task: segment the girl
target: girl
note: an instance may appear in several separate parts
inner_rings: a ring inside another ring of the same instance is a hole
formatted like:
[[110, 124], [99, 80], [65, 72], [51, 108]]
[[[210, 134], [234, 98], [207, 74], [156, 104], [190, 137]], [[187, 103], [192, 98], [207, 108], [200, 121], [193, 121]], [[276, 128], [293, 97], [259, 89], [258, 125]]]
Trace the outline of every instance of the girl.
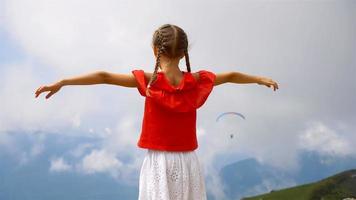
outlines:
[[[61, 87], [68, 85], [109, 84], [127, 87], [136, 87], [141, 96], [145, 96], [145, 106], [140, 138], [137, 145], [148, 150], [145, 157], [140, 172], [139, 191], [138, 200], [207, 200], [203, 174], [195, 150], [198, 146], [196, 135], [196, 110], [202, 106], [211, 92], [213, 87], [225, 83], [255, 83], [269, 87], [273, 86], [274, 92], [278, 87], [277, 83], [269, 78], [249, 75], [237, 72], [228, 72], [216, 74], [210, 71], [202, 70], [192, 73], [191, 71], [188, 53], [188, 41], [186, 33], [179, 26], [168, 24], [164, 24], [153, 33], [152, 48], [157, 61], [153, 73], [145, 72], [141, 69], [134, 69], [131, 74], [119, 74], [103, 71], [99, 71], [76, 77], [63, 79], [53, 84], [39, 87], [35, 93], [36, 99], [42, 92], [49, 91], [46, 99], [59, 91]], [[178, 65], [181, 58], [185, 57], [187, 71], [181, 71]]]

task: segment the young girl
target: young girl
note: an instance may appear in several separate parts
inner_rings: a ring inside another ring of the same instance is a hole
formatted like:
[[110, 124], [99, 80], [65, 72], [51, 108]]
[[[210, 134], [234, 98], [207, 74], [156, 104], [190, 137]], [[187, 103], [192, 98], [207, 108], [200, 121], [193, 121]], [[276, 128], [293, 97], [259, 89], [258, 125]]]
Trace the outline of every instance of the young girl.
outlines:
[[[192, 73], [191, 71], [188, 53], [188, 39], [184, 31], [176, 25], [164, 24], [153, 33], [152, 47], [157, 61], [153, 73], [146, 72], [141, 69], [134, 69], [131, 74], [117, 74], [104, 71], [99, 71], [76, 77], [63, 79], [51, 85], [39, 87], [35, 93], [36, 99], [42, 92], [49, 91], [46, 99], [59, 91], [62, 86], [71, 85], [106, 84], [112, 84], [127, 87], [136, 87], [141, 96], [145, 96], [145, 103], [141, 134], [137, 145], [148, 150], [140, 170], [139, 193], [139, 200], [206, 200], [206, 194], [204, 178], [195, 150], [198, 146], [196, 135], [196, 110], [202, 106], [211, 92], [213, 87], [225, 83], [255, 83], [269, 87], [273, 86], [274, 92], [278, 87], [277, 83], [269, 78], [249, 75], [237, 72], [228, 72], [216, 74], [210, 71], [202, 70]], [[185, 57], [187, 71], [181, 71], [178, 65], [181, 58]]]

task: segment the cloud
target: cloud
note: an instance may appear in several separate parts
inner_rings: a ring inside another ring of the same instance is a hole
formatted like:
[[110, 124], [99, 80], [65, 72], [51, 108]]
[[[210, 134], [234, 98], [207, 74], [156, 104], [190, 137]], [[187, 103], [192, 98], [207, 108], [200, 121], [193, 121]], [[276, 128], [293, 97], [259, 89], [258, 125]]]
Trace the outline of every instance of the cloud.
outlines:
[[[136, 185], [139, 178], [138, 173], [141, 167], [146, 151], [136, 147], [137, 137], [139, 131], [136, 123], [140, 123], [134, 119], [132, 115], [128, 115], [125, 117], [119, 119], [115, 127], [106, 127], [101, 130], [96, 130], [95, 133], [98, 136], [95, 143], [91, 143], [87, 142], [83, 143], [79, 143], [76, 147], [68, 151], [68, 154], [74, 158], [73, 163], [76, 172], [84, 174], [106, 173], [116, 179], [124, 182], [129, 185]], [[83, 139], [90, 136], [81, 135]], [[66, 137], [70, 137], [70, 135], [66, 135]]]
[[52, 172], [59, 172], [68, 171], [72, 169], [72, 166], [70, 164], [66, 163], [62, 157], [58, 157], [60, 158], [52, 158], [50, 162], [51, 162], [50, 165], [50, 169], [48, 169]]
[[41, 133], [31, 133], [11, 132], [7, 132], [1, 133], [0, 131], [0, 147], [1, 153], [5, 153], [11, 155], [10, 157], [16, 161], [18, 165], [25, 165], [33, 161], [42, 155], [45, 150], [46, 140], [46, 135]]
[[[19, 0], [14, 1], [5, 1], [5, 24], [8, 30], [12, 33], [14, 38], [21, 44], [24, 50], [44, 63], [50, 66], [59, 73], [80, 72], [81, 70], [96, 69], [104, 66], [114, 71], [113, 64], [128, 64], [127, 55], [141, 53], [140, 49], [130, 48], [129, 47], [141, 45], [143, 42], [149, 47], [148, 39], [147, 35], [141, 37], [143, 27], [147, 30], [150, 26], [144, 23], [139, 23], [140, 20], [129, 16], [133, 16], [136, 14], [147, 15], [146, 2], [140, 2], [140, 8], [128, 1], [106, 1], [99, 4], [95, 2], [81, 1], [76, 1], [52, 2], [41, 0], [30, 2]], [[100, 15], [93, 15], [93, 13], [100, 13]], [[128, 7], [135, 9], [131, 10]]]
[[31, 156], [37, 156], [41, 154], [44, 150], [44, 145], [42, 144], [36, 144], [32, 146], [30, 153]]
[[[114, 177], [124, 181], [128, 184], [136, 185], [139, 177], [136, 175], [139, 171], [143, 161], [146, 151], [137, 147], [137, 143], [140, 130], [137, 125], [141, 123], [135, 119], [135, 115], [129, 114], [121, 118], [116, 122], [114, 127], [105, 127], [103, 131], [96, 133], [102, 136], [102, 141], [100, 145], [96, 151], [95, 155], [99, 157], [101, 156], [106, 159], [108, 163], [111, 163], [110, 167], [103, 169]], [[93, 157], [93, 152], [84, 156], [89, 158]], [[96, 173], [100, 172], [100, 170], [92, 170], [92, 173]], [[87, 172], [86, 167], [82, 167], [82, 169]], [[81, 165], [84, 166], [84, 158]]]
[[88, 149], [93, 147], [95, 145], [91, 143], [86, 143], [82, 144], [77, 145], [77, 147], [76, 148], [69, 151], [70, 153], [70, 155], [75, 156], [73, 157], [78, 158], [82, 156], [87, 150]]
[[218, 170], [210, 165], [208, 165], [203, 168], [204, 169], [206, 169], [202, 172], [206, 172], [205, 174], [205, 178], [206, 190], [209, 194], [213, 194], [214, 198], [217, 199], [228, 199], [225, 193], [224, 192], [224, 185], [221, 179], [220, 180], [219, 172]]
[[299, 135], [299, 141], [300, 148], [305, 149], [311, 151], [315, 151], [324, 154], [335, 156], [342, 156], [349, 155], [355, 152], [353, 146], [350, 142], [347, 137], [342, 135], [326, 125], [319, 121], [315, 121], [317, 122], [312, 122], [308, 124], [308, 126], [304, 132]]
[[105, 150], [92, 150], [90, 154], [86, 155], [83, 159], [80, 166], [79, 166], [83, 171], [84, 172], [89, 174], [107, 172], [115, 176], [115, 177], [119, 175], [120, 169], [121, 168], [123, 164], [115, 157], [115, 155]]
[[[3, 70], [0, 76], [2, 80], [2, 84], [0, 87], [0, 96], [3, 98], [0, 106], [0, 133], [16, 130], [22, 130], [26, 132], [34, 132], [40, 130], [50, 132], [54, 132], [64, 128], [77, 128], [81, 126], [81, 116], [86, 115], [91, 112], [96, 110], [97, 106], [96, 98], [94, 93], [87, 90], [71, 90], [63, 87], [60, 92], [55, 94], [49, 99], [45, 99], [44, 97], [46, 93], [41, 94], [41, 96], [37, 98], [34, 97], [35, 90], [41, 85], [39, 76], [31, 60], [27, 62], [0, 65], [0, 67], [3, 67], [7, 70]], [[66, 93], [65, 95], [61, 93]]]

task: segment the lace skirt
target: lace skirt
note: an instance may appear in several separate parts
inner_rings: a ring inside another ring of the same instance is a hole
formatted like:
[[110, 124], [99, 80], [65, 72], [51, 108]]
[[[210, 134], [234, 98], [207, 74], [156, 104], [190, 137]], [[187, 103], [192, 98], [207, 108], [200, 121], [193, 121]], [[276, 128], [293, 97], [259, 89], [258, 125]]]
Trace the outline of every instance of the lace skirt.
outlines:
[[139, 186], [139, 200], [207, 200], [205, 187], [204, 176], [197, 156], [195, 151], [176, 152], [168, 151], [163, 151], [148, 149], [147, 153], [145, 157], [140, 171]]

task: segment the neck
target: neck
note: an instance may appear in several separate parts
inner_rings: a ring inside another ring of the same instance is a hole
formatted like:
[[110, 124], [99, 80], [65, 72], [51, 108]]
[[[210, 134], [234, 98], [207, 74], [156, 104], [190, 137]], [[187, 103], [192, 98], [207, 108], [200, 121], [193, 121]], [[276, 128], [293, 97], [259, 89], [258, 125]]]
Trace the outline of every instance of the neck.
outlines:
[[181, 74], [181, 70], [179, 68], [179, 63], [180, 59], [168, 59], [164, 57], [161, 57], [160, 60], [161, 71], [162, 71], [167, 74]]

